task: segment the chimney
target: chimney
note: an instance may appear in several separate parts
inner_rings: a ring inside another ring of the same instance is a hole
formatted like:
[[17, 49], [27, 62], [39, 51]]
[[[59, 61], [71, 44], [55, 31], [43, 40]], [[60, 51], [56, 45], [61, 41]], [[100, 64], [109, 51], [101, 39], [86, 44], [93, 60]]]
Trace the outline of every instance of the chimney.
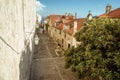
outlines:
[[77, 17], [77, 13], [75, 13], [75, 20]]
[[77, 31], [77, 20], [75, 20], [74, 23], [74, 29], [73, 32], [74, 30], [73, 34], [75, 34]]
[[[74, 36], [77, 31], [77, 20], [76, 18], [74, 22], [73, 34]], [[76, 40], [73, 36], [72, 46], [76, 47]]]

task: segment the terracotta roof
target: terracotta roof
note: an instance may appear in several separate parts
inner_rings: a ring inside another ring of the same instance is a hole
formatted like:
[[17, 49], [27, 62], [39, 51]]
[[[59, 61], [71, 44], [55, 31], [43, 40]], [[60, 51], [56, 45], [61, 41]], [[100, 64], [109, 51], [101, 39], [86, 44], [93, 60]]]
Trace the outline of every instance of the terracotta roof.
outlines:
[[77, 21], [77, 30], [81, 30], [79, 29], [83, 26], [86, 19], [84, 18], [79, 18]]
[[120, 18], [120, 8], [118, 8], [113, 10], [109, 13], [101, 14], [101, 15], [97, 17], [99, 18], [103, 18], [107, 17], [112, 18]]
[[56, 28], [60, 30], [62, 30], [64, 25], [62, 24], [64, 23], [60, 23]]
[[60, 15], [57, 15], [53, 14], [49, 16], [45, 19], [50, 19], [52, 27], [55, 23], [56, 22], [60, 22], [65, 21], [63, 22], [68, 23], [74, 20], [74, 16], [70, 16]]
[[54, 14], [47, 17], [50, 19], [52, 27], [54, 25], [56, 21], [62, 21], [60, 20], [62, 16], [63, 15], [54, 15]]
[[48, 17], [51, 21], [52, 26], [53, 24], [54, 26], [55, 22], [59, 22], [59, 25], [56, 26], [57, 29], [62, 30], [63, 30], [64, 26], [65, 25], [69, 25], [69, 29], [65, 29], [64, 32], [70, 34], [68, 35], [73, 35], [74, 31], [74, 21], [77, 20], [77, 30], [80, 30], [81, 26], [82, 27], [85, 20], [85, 18], [74, 19], [74, 16], [70, 16], [60, 15], [51, 15]]
[[[75, 20], [77, 20], [77, 30], [81, 30], [80, 29], [83, 25], [85, 21], [85, 18], [80, 18]], [[74, 31], [74, 26], [70, 28], [71, 29], [65, 30], [63, 31], [69, 34], [72, 35], [73, 35]]]
[[68, 35], [72, 35], [74, 30], [73, 26], [72, 28], [68, 29], [69, 30], [64, 30], [64, 32], [70, 34]]
[[74, 19], [68, 19], [70, 20], [65, 20], [65, 22], [63, 23], [68, 24], [72, 24], [74, 21]]
[[100, 18], [104, 18], [107, 17], [107, 14], [102, 14], [96, 17]]
[[72, 16], [65, 16], [65, 19], [74, 19], [74, 16], [70, 15]]

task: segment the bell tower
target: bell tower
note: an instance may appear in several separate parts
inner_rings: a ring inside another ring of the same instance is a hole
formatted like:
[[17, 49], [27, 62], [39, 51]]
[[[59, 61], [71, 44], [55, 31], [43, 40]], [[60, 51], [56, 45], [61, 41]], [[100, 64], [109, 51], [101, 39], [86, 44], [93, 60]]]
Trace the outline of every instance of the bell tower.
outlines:
[[109, 3], [106, 7], [106, 12], [104, 13], [109, 13], [111, 11], [112, 7]]
[[93, 16], [92, 18], [92, 14], [90, 10], [89, 9], [89, 14], [87, 15], [87, 19], [90, 20], [92, 20]]

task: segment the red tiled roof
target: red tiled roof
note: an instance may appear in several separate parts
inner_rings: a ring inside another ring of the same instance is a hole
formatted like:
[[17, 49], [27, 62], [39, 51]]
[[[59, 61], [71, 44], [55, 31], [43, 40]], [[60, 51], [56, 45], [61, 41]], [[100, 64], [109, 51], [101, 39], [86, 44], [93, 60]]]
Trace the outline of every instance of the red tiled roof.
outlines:
[[99, 18], [103, 18], [107, 17], [112, 18], [120, 18], [120, 8], [118, 8], [113, 10], [109, 13], [101, 14], [101, 15], [97, 17]]
[[52, 27], [55, 23], [55, 22], [59, 22], [64, 21], [66, 23], [68, 23], [74, 20], [74, 16], [70, 16], [60, 15], [53, 15], [55, 14], [49, 16], [46, 18], [50, 19]]
[[[77, 20], [77, 30], [81, 30], [80, 29], [83, 25], [85, 21], [85, 19], [84, 18], [75, 19]], [[70, 28], [71, 29], [65, 30], [63, 31], [69, 34], [72, 35], [73, 35], [74, 31], [74, 26]]]
[[54, 25], [56, 21], [58, 16], [54, 15], [55, 16], [51, 16], [51, 24]]
[[80, 29], [83, 25], [85, 21], [85, 18], [79, 18], [77, 21], [77, 30], [81, 30]]
[[107, 16], [107, 14], [101, 14], [101, 15], [97, 17], [102, 18], [108, 17]]
[[72, 28], [68, 29], [69, 30], [64, 30], [64, 32], [69, 34], [72, 35], [74, 30], [73, 26]]
[[47, 17], [50, 19], [52, 27], [54, 25], [56, 21], [60, 21], [60, 20], [62, 16], [63, 15], [54, 15], [54, 14]]
[[65, 19], [74, 19], [74, 16], [70, 15], [72, 16], [65, 16]]
[[56, 28], [60, 30], [62, 30], [64, 26], [64, 23], [66, 25], [70, 25], [70, 28], [74, 26], [72, 25], [74, 21], [75, 20], [69, 20], [71, 19], [67, 20], [65, 21], [67, 22], [63, 23], [61, 22]]
[[60, 30], [62, 30], [64, 25], [62, 24], [64, 23], [60, 23], [56, 28]]
[[72, 24], [74, 21], [74, 19], [68, 19], [70, 20], [65, 20], [65, 22], [63, 23], [68, 24]]
[[[48, 17], [51, 21], [52, 26], [53, 24], [54, 26], [55, 22], [59, 22], [59, 25], [56, 26], [57, 29], [62, 30], [63, 30], [64, 26], [65, 25], [69, 25], [69, 29], [65, 29], [64, 32], [69, 34], [72, 35], [73, 35], [74, 31], [74, 21], [77, 20], [77, 30], [81, 30], [79, 29], [83, 26], [83, 22], [86, 20], [84, 18], [74, 19], [74, 17], [72, 16], [56, 15], [51, 15]], [[62, 23], [62, 21], [63, 21], [63, 22]]]

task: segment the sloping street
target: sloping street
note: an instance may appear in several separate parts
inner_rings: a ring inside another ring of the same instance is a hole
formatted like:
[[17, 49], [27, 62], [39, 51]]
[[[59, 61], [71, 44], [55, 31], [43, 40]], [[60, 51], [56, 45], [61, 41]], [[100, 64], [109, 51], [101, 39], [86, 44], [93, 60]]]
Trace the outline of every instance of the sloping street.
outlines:
[[73, 72], [69, 69], [65, 69], [64, 63], [65, 64], [63, 53], [64, 52], [58, 53], [56, 52], [57, 46], [57, 44], [53, 42], [55, 41], [51, 40], [53, 39], [49, 37], [47, 33], [41, 34], [43, 33], [39, 33], [38, 35], [40, 40], [39, 39], [39, 43], [38, 46], [35, 46], [35, 51], [33, 55], [33, 59], [31, 73], [31, 80], [78, 80], [77, 74]]

